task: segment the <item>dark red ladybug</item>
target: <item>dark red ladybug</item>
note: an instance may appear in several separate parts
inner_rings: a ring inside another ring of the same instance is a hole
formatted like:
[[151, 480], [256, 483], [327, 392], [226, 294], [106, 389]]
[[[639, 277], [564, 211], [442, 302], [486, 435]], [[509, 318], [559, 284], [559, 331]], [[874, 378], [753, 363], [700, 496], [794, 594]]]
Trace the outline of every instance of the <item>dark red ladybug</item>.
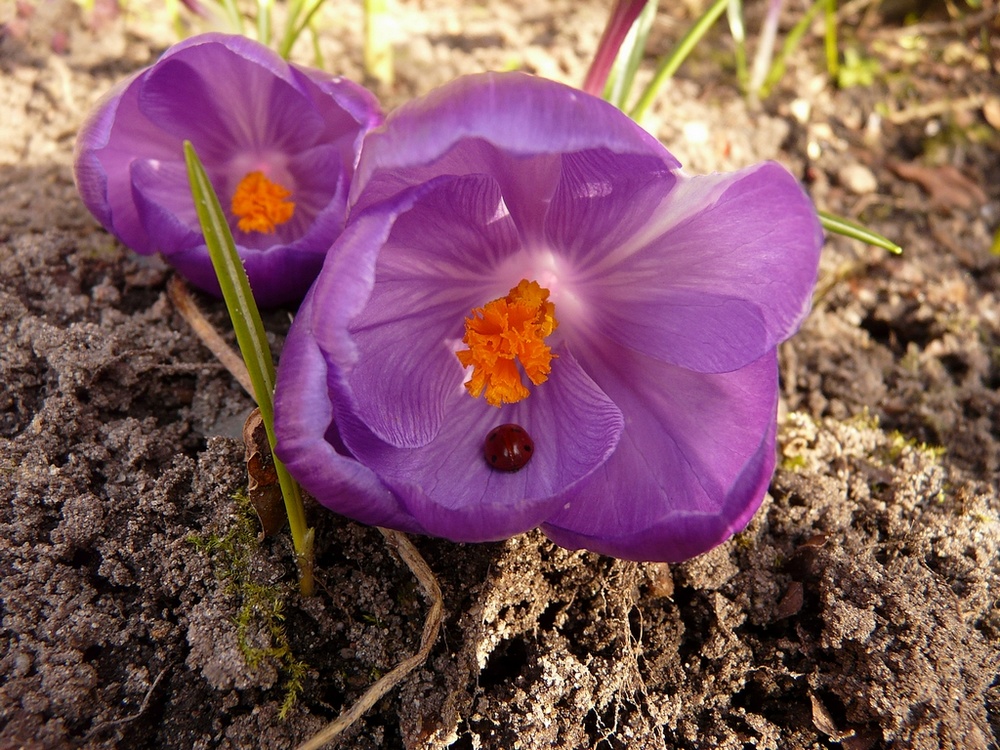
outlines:
[[487, 462], [493, 469], [509, 472], [516, 472], [525, 466], [531, 458], [534, 452], [534, 442], [520, 425], [508, 423], [498, 426], [489, 432], [484, 443], [484, 455]]

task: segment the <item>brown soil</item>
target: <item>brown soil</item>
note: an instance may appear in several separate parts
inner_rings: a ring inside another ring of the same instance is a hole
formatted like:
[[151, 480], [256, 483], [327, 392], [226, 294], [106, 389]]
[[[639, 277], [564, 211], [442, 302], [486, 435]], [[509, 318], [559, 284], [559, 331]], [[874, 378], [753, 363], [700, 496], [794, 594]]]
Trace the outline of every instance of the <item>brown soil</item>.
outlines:
[[[1000, 217], [1000, 34], [995, 5], [977, 13], [960, 4], [966, 18], [949, 20], [943, 7], [930, 7], [911, 28], [869, 9], [844, 18], [841, 43], [878, 63], [871, 84], [837, 91], [824, 81], [820, 41], [811, 36], [773, 96], [753, 108], [738, 95], [729, 66], [731, 41], [721, 29], [697, 50], [657, 107], [651, 126], [692, 172], [728, 168], [777, 157], [805, 179], [820, 207], [866, 222], [906, 246], [902, 258], [837, 237], [825, 249], [820, 301], [800, 334], [784, 348], [781, 465], [764, 506], [745, 533], [706, 556], [682, 565], [640, 565], [559, 549], [534, 532], [500, 544], [469, 546], [416, 538], [444, 591], [446, 622], [429, 660], [350, 731], [341, 746], [355, 748], [850, 748], [989, 748], [1000, 743], [1000, 498], [1000, 259], [989, 251]], [[171, 272], [120, 247], [87, 215], [72, 186], [71, 149], [82, 116], [114, 81], [150, 62], [176, 37], [167, 19], [138, 2], [123, 16], [102, 0], [88, 13], [67, 0], [0, 4], [0, 102], [0, 481], [0, 748], [287, 748], [307, 738], [418, 646], [426, 606], [414, 581], [377, 533], [312, 507], [321, 594], [300, 598], [286, 534], [258, 544], [246, 509], [233, 498], [246, 481], [240, 430], [251, 403], [173, 309], [164, 289]], [[609, 4], [600, 0], [493, 0], [477, 4], [429, 0], [397, 0], [397, 86], [380, 92], [388, 108], [464, 72], [516, 66], [572, 83], [581, 81]], [[326, 66], [360, 80], [360, 2], [329, 0], [321, 18]], [[653, 52], [665, 51], [691, 20], [679, 6], [655, 25]], [[267, 321], [278, 351], [289, 317], [279, 313]], [[200, 299], [217, 326], [227, 327], [221, 303]], [[278, 716], [296, 678], [301, 690], [284, 719]], [[752, 2], [750, 28], [757, 29], [764, 3]]]

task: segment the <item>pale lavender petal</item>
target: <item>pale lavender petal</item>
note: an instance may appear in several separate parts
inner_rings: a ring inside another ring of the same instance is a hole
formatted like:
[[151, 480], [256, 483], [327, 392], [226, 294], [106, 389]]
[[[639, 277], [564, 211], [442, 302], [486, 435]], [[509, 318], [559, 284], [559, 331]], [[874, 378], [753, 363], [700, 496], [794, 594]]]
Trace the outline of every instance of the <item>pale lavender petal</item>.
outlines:
[[583, 364], [623, 411], [626, 423], [616, 452], [575, 495], [569, 507], [549, 518], [542, 529], [559, 544], [635, 560], [680, 561], [709, 550], [743, 528], [761, 503], [774, 467], [777, 394], [777, 362], [774, 350], [742, 369], [724, 374], [707, 374], [676, 368], [621, 349], [592, 354]]
[[322, 355], [310, 333], [311, 320], [309, 304], [304, 303], [292, 326], [282, 351], [275, 395], [275, 428], [277, 439], [276, 452], [303, 488], [322, 504], [363, 523], [413, 532], [423, 531], [419, 524], [401, 507], [399, 501], [379, 480], [372, 470], [336, 449], [333, 409], [327, 390], [327, 367]]
[[473, 309], [506, 294], [519, 279], [505, 286], [490, 271], [520, 247], [511, 219], [502, 213], [503, 205], [495, 181], [482, 175], [436, 180], [433, 189], [422, 194], [418, 203], [396, 220], [389, 238], [379, 254], [373, 291], [364, 310], [352, 320], [349, 328], [360, 353], [349, 378], [357, 400], [359, 418], [382, 440], [399, 447], [424, 445], [436, 435], [443, 420], [451, 419], [446, 404], [456, 392], [470, 400], [462, 388], [465, 372], [454, 353], [464, 334], [464, 321]]
[[356, 211], [384, 199], [408, 185], [416, 184], [443, 174], [488, 173], [497, 180], [513, 218], [525, 235], [540, 231], [546, 206], [559, 178], [563, 153], [599, 149], [614, 154], [637, 154], [645, 163], [669, 169], [680, 164], [651, 136], [611, 105], [564, 85], [518, 73], [491, 73], [461, 77], [420, 99], [412, 101], [392, 113], [384, 126], [369, 133], [348, 202]]
[[341, 76], [332, 75], [324, 71], [291, 64], [291, 75], [295, 85], [311, 98], [321, 116], [325, 129], [324, 142], [334, 142], [341, 150], [341, 157], [352, 173], [359, 156], [361, 143], [368, 131], [382, 123], [383, 117], [377, 98], [365, 88]]
[[130, 166], [138, 154], [153, 160], [172, 160], [183, 159], [182, 145], [145, 119], [138, 111], [138, 92], [146, 70], [120, 83], [103, 97], [84, 122], [74, 146], [74, 174], [78, 190], [85, 205], [104, 227], [113, 232], [124, 244], [140, 254], [153, 254], [157, 249], [140, 222], [132, 197]]
[[187, 49], [182, 59], [176, 53], [152, 68], [142, 88], [139, 105], [143, 114], [162, 129], [180, 139], [192, 140], [202, 159], [209, 162], [227, 160], [237, 151], [294, 153], [315, 144], [323, 132], [324, 123], [312, 102], [285, 79], [289, 73], [286, 67], [281, 78], [271, 69], [258, 64], [266, 48], [249, 58], [234, 55], [229, 46], [221, 43], [204, 43]]
[[144, 159], [137, 159], [129, 166], [132, 200], [141, 224], [154, 243], [153, 249], [168, 255], [186, 247], [205, 244], [191, 193], [185, 162], [177, 160], [164, 161]]
[[[457, 541], [494, 541], [534, 528], [564, 505], [576, 485], [597, 469], [613, 452], [623, 425], [620, 411], [579, 366], [568, 351], [558, 349], [559, 361], [549, 380], [520, 403], [496, 408], [469, 397], [460, 387], [452, 390], [446, 401], [447, 417], [432, 440], [421, 446], [400, 448], [384, 443], [354, 420], [338, 420], [341, 436], [357, 459], [374, 470], [427, 532]], [[492, 469], [485, 460], [483, 444], [489, 430], [503, 423], [517, 423], [534, 439], [535, 451], [527, 465], [515, 474]]]
[[727, 372], [755, 360], [792, 334], [808, 311], [823, 235], [811, 203], [791, 174], [775, 163], [768, 163], [730, 174], [683, 178], [665, 197], [655, 182], [582, 198], [560, 185], [550, 214], [548, 234], [555, 246], [566, 245], [577, 266], [578, 290], [589, 306], [588, 335], [600, 335], [665, 362], [706, 372]]

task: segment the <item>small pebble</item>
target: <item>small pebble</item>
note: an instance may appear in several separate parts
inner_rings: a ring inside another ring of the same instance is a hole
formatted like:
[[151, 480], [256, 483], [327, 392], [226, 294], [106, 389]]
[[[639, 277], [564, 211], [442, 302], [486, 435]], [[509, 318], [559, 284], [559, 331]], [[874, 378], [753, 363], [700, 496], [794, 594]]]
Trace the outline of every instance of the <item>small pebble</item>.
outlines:
[[838, 173], [838, 180], [845, 189], [856, 195], [866, 195], [876, 192], [878, 184], [875, 174], [867, 167], [858, 163], [852, 163], [841, 168]]

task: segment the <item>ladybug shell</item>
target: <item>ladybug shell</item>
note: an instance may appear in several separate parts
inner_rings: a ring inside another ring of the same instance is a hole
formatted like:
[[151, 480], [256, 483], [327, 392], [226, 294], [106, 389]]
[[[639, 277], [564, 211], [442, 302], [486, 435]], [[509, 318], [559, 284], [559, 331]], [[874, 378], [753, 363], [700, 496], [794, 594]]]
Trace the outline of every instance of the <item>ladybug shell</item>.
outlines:
[[531, 458], [534, 452], [534, 445], [533, 441], [524, 429], [516, 424], [509, 423], [498, 426], [489, 432], [484, 442], [484, 456], [488, 464], [494, 469], [509, 472], [516, 472], [525, 466]]

